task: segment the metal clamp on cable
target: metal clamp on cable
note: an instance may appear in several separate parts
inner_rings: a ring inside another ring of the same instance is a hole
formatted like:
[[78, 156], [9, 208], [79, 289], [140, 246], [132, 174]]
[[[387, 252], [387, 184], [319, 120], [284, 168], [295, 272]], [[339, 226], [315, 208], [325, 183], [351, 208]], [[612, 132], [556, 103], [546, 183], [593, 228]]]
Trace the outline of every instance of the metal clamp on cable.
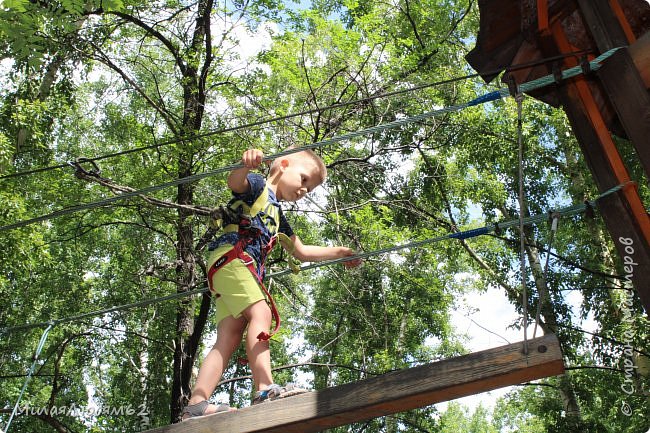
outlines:
[[638, 184], [636, 181], [630, 180], [622, 184], [621, 189], [624, 190], [628, 188], [632, 188], [634, 191], [638, 191]]
[[556, 232], [558, 227], [559, 220], [561, 216], [561, 214], [560, 213], [556, 211], [552, 211], [550, 214], [551, 222], [551, 230], [552, 232]]
[[511, 74], [508, 78], [507, 85], [508, 83], [508, 89], [511, 96], [516, 99], [521, 95], [519, 88], [513, 76]]
[[553, 64], [552, 69], [552, 73], [554, 80], [555, 84], [558, 86], [562, 85], [564, 83], [564, 79], [562, 70], [560, 64], [556, 62], [556, 63]]
[[593, 72], [590, 61], [588, 60], [587, 56], [582, 56], [580, 59], [580, 65], [584, 76], [587, 77]]
[[595, 211], [593, 207], [591, 202], [589, 200], [585, 200], [584, 202], [585, 208], [585, 214], [588, 219], [594, 219], [595, 217]]

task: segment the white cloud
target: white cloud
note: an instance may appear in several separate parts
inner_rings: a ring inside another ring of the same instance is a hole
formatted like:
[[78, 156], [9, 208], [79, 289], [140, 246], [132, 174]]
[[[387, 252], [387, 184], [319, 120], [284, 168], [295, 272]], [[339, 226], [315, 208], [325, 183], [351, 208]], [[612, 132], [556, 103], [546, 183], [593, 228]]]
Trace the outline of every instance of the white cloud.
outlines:
[[[493, 287], [482, 293], [476, 292], [467, 293], [459, 303], [460, 305], [452, 312], [451, 317], [452, 324], [456, 330], [467, 337], [467, 341], [465, 345], [472, 353], [513, 343], [524, 341], [523, 329], [515, 329], [510, 326], [521, 319], [521, 315], [517, 313], [514, 307], [507, 298], [504, 291]], [[468, 407], [471, 413], [480, 404], [489, 411], [493, 409], [498, 399], [515, 388], [512, 385], [486, 392], [469, 396], [454, 400], [458, 403]], [[435, 405], [439, 411], [446, 411], [449, 402], [445, 402]], [[527, 337], [532, 339], [534, 323], [527, 328]], [[534, 312], [529, 312], [529, 320], [534, 318]], [[543, 335], [538, 327], [537, 337]], [[459, 278], [468, 278], [468, 275], [464, 275]]]
[[241, 76], [248, 70], [259, 69], [268, 74], [271, 72], [268, 66], [255, 61], [255, 57], [261, 52], [270, 48], [273, 42], [272, 36], [280, 32], [277, 23], [269, 21], [262, 23], [253, 30], [240, 21], [235, 23], [220, 21], [216, 21], [212, 26], [211, 30], [213, 35], [213, 44], [217, 43], [219, 35], [223, 35], [226, 30], [229, 34], [223, 46], [223, 50], [230, 53], [229, 57], [225, 58], [226, 69], [234, 71], [234, 76]]
[[[471, 292], [465, 295], [451, 315], [452, 324], [456, 330], [467, 337], [466, 347], [472, 352], [476, 352], [513, 343], [521, 342], [524, 338], [523, 329], [514, 329], [511, 324], [521, 320], [521, 316], [508, 299], [503, 290], [493, 287], [483, 293]], [[518, 388], [514, 386], [508, 386], [487, 392], [461, 398], [454, 401], [469, 408], [471, 413], [480, 404], [489, 411], [493, 409], [498, 399]], [[580, 291], [571, 291], [566, 299], [572, 308], [574, 317], [581, 328], [593, 332], [597, 331], [597, 324], [592, 315], [580, 323], [579, 311], [583, 298]], [[529, 311], [528, 315], [531, 322], [527, 329], [527, 338], [533, 338], [535, 311]], [[448, 401], [435, 405], [441, 412], [447, 409]], [[538, 327], [536, 337], [543, 335], [542, 331]], [[468, 277], [464, 274], [461, 278]]]

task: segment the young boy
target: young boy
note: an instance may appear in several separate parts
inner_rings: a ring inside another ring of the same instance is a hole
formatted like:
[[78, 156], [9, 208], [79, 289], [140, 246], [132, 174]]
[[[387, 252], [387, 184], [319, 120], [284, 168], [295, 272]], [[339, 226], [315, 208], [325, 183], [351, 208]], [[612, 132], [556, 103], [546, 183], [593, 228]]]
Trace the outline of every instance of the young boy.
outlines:
[[[228, 185], [234, 196], [233, 201], [242, 200], [251, 207], [262, 194], [268, 194], [267, 201], [252, 222], [253, 226], [260, 229], [259, 235], [247, 238], [246, 242], [240, 242], [242, 234], [236, 230], [225, 233], [211, 244], [208, 264], [211, 271], [210, 290], [216, 298], [217, 341], [204, 360], [200, 370], [188, 404], [183, 413], [183, 419], [236, 409], [223, 405], [216, 406], [207, 402], [217, 385], [233, 353], [241, 342], [246, 331], [245, 345], [256, 391], [254, 404], [270, 399], [280, 398], [306, 391], [290, 386], [282, 387], [273, 383], [271, 368], [268, 334], [272, 320], [272, 314], [260, 284], [266, 252], [265, 247], [277, 232], [285, 233], [293, 242], [294, 248], [290, 253], [299, 260], [311, 262], [353, 256], [354, 251], [346, 247], [326, 247], [303, 244], [293, 232], [282, 212], [278, 201], [298, 201], [325, 180], [326, 170], [322, 160], [311, 150], [301, 151], [278, 158], [272, 164], [266, 181], [261, 175], [248, 173], [262, 164], [263, 154], [261, 150], [247, 150], [242, 157], [243, 167], [232, 171], [228, 178]], [[226, 258], [238, 247], [243, 248], [245, 260]], [[346, 267], [358, 266], [361, 262], [358, 258], [345, 262]], [[256, 266], [250, 271], [251, 261]]]

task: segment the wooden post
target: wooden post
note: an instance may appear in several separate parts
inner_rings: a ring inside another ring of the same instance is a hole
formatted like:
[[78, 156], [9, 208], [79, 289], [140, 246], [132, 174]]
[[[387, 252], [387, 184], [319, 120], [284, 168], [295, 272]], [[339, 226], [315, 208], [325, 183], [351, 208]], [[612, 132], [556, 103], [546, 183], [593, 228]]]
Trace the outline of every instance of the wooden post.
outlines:
[[299, 433], [315, 432], [342, 425], [396, 413], [498, 388], [564, 373], [564, 367], [559, 342], [553, 334], [528, 341], [529, 352], [527, 356], [522, 353], [523, 343], [517, 343], [391, 373], [357, 382], [256, 405], [233, 412], [217, 414], [195, 419], [149, 431], [149, 433], [232, 433], [254, 432]]
[[[637, 207], [642, 205], [634, 185], [630, 184], [623, 190], [599, 200], [598, 205], [604, 221], [622, 260], [633, 263], [629, 270], [625, 270], [628, 283], [632, 283], [640, 297], [647, 313], [650, 312], [650, 286], [648, 282], [650, 275], [650, 249], [643, 229], [637, 216], [645, 218], [646, 226], [648, 221], [647, 215], [636, 215], [630, 203], [635, 203]], [[581, 102], [575, 84], [567, 84], [559, 90], [560, 99], [571, 124], [573, 130], [585, 156], [586, 161], [592, 173], [600, 191], [604, 191], [621, 183], [614, 174], [607, 154], [603, 149], [603, 144], [593, 125], [590, 115]]]
[[[631, 282], [639, 295], [647, 313], [650, 314], [650, 219], [635, 188], [628, 189], [601, 202], [600, 208], [619, 254], [624, 263], [624, 272], [627, 282]], [[645, 84], [627, 49], [621, 49], [603, 63], [604, 71], [599, 71], [598, 76], [629, 138], [633, 143], [646, 174], [650, 176], [650, 101]], [[610, 49], [627, 45], [636, 41], [624, 29], [628, 24], [623, 16], [617, 15], [608, 0], [579, 0], [579, 7], [595, 42], [602, 52]], [[592, 170], [601, 192], [613, 186], [611, 177], [619, 184], [630, 180], [626, 169], [616, 168], [620, 154], [612, 154], [615, 149], [610, 137], [602, 137], [597, 113], [592, 113], [593, 109], [584, 94], [577, 98], [569, 98], [564, 105], [568, 112], [584, 109], [598, 137], [600, 152], [605, 153], [610, 168]], [[634, 52], [640, 58], [647, 54], [647, 49], [641, 43], [640, 48]], [[585, 147], [593, 146], [593, 141], [590, 145], [584, 140], [593, 140], [593, 134], [587, 134], [580, 143]], [[561, 48], [563, 35], [555, 34]]]
[[607, 59], [597, 73], [601, 83], [624, 128], [629, 140], [633, 143], [646, 175], [650, 177], [650, 96], [642, 79], [627, 48], [623, 48], [614, 53], [612, 57]]
[[[598, 187], [601, 192], [625, 183], [623, 190], [600, 201], [599, 208], [619, 254], [624, 264], [626, 283], [632, 283], [640, 297], [647, 314], [650, 314], [650, 219], [611, 136], [591, 90], [587, 84], [587, 77], [578, 77], [558, 86], [558, 94]], [[647, 120], [646, 115], [650, 108], [644, 83], [625, 51], [613, 59], [599, 76], [624, 126], [636, 140], [636, 145], [646, 170], [650, 167], [650, 157], [647, 146], [649, 125], [637, 125]], [[600, 0], [592, 2], [580, 0], [579, 4], [582, 15], [599, 48], [604, 51], [627, 43], [624, 32], [611, 8], [606, 7], [607, 1]], [[539, 45], [546, 55], [550, 56], [573, 51], [561, 23], [557, 21], [553, 24], [550, 38], [540, 34]], [[631, 96], [622, 88], [632, 85], [630, 92], [640, 92], [631, 100], [622, 98]], [[577, 62], [567, 57], [564, 62], [567, 67], [576, 66]], [[632, 83], [626, 81], [620, 85], [612, 80], [622, 80], [624, 72]], [[631, 102], [637, 112], [623, 106]]]
[[646, 89], [650, 89], [650, 31], [635, 41], [635, 43], [629, 46], [629, 51], [635, 65], [645, 85]]
[[598, 48], [602, 53], [612, 48], [628, 45], [630, 41], [628, 41], [625, 33], [617, 17], [612, 10], [608, 0], [578, 0], [579, 7], [582, 13], [582, 16]]

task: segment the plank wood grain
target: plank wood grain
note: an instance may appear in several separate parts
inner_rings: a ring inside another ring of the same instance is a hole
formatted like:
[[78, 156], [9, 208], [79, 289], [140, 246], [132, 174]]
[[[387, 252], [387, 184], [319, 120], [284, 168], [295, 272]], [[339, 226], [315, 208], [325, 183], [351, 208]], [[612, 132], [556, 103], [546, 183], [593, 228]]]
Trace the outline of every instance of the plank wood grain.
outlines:
[[546, 335], [528, 341], [528, 355], [523, 354], [523, 342], [508, 345], [394, 372], [364, 380], [265, 403], [231, 412], [212, 415], [152, 430], [148, 433], [223, 433], [268, 432], [298, 433], [315, 432], [337, 426], [396, 413], [498, 388], [563, 373], [564, 367], [559, 343], [555, 335]]

